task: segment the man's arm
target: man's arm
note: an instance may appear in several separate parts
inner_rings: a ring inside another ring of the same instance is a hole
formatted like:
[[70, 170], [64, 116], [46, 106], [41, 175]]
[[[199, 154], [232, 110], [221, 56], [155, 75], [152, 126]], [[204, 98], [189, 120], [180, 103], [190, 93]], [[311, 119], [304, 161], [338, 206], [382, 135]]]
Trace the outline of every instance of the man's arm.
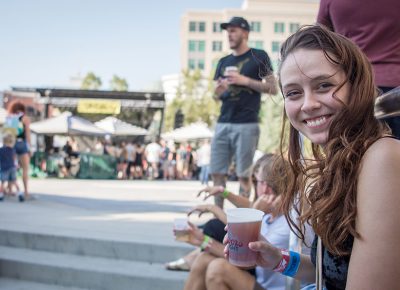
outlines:
[[277, 84], [276, 79], [272, 73], [268, 75], [260, 81], [259, 81], [238, 73], [232, 73], [228, 75], [227, 79], [227, 83], [230, 85], [236, 85], [245, 86], [251, 89], [262, 93], [266, 93], [274, 95], [277, 94]]

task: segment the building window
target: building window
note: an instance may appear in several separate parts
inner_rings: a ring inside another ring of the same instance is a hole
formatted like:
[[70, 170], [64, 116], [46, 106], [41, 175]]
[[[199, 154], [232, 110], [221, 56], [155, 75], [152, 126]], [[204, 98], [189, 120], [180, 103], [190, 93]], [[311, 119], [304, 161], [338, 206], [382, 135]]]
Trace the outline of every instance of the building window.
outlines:
[[190, 21], [189, 24], [189, 31], [191, 32], [195, 32], [196, 30], [196, 22], [192, 21]]
[[199, 33], [200, 32], [205, 32], [205, 26], [206, 26], [205, 22], [198, 22]]
[[222, 51], [222, 41], [213, 41], [212, 44], [212, 51]]
[[250, 30], [254, 32], [261, 32], [261, 22], [251, 22], [250, 25]]
[[285, 24], [282, 22], [275, 22], [274, 25], [274, 32], [278, 34], [283, 34], [285, 31]]
[[196, 68], [196, 64], [194, 59], [189, 59], [188, 62], [188, 67], [190, 70], [194, 70]]
[[198, 62], [198, 67], [197, 65], [198, 69], [203, 70], [204, 70], [205, 66], [204, 61], [204, 59], [199, 59]]
[[279, 52], [280, 48], [280, 42], [276, 41], [272, 41], [272, 52]]
[[298, 23], [290, 23], [290, 33], [294, 33], [300, 28], [300, 24]]
[[219, 62], [219, 59], [213, 59], [212, 62], [212, 69], [216, 70], [214, 69], [216, 69]]
[[198, 51], [200, 52], [204, 52], [205, 50], [205, 41], [198, 41]]
[[218, 33], [222, 32], [222, 30], [220, 26], [221, 23], [217, 22], [213, 22], [213, 32], [218, 32]]
[[189, 40], [189, 47], [188, 45], [189, 49], [189, 52], [193, 52], [196, 51], [197, 43], [197, 42], [193, 40]]
[[248, 44], [249, 42], [249, 47], [259, 49], [263, 49], [263, 41], [258, 41], [258, 40], [256, 41], [249, 41]]
[[205, 41], [203, 41], [189, 40], [188, 44], [188, 48], [189, 52], [194, 52], [198, 51], [199, 52], [204, 52], [205, 50]]

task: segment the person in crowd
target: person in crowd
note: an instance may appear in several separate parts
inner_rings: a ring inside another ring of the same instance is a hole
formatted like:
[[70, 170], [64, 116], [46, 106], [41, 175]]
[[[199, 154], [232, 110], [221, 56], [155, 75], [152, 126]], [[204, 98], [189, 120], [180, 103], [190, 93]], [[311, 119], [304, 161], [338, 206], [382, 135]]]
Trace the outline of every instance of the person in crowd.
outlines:
[[[197, 212], [201, 214], [205, 212], [212, 212], [220, 220], [217, 222], [212, 220], [211, 226], [206, 224], [203, 234], [191, 223], [191, 227], [193, 238], [189, 239], [193, 245], [201, 246], [204, 251], [196, 258], [191, 267], [190, 273], [185, 285], [185, 289], [197, 290], [202, 289], [232, 289], [245, 290], [260, 289], [285, 290], [285, 277], [277, 273], [258, 267], [253, 271], [245, 271], [231, 264], [225, 259], [220, 251], [216, 251], [225, 234], [224, 228], [227, 222], [226, 215], [222, 209], [215, 205], [206, 205], [197, 206], [190, 213]], [[223, 187], [211, 187], [204, 189], [207, 198], [218, 195], [226, 198], [238, 207], [252, 207], [263, 211], [267, 214], [263, 218], [261, 229], [261, 235], [268, 238], [276, 247], [287, 248], [289, 244], [290, 227], [280, 209], [281, 197], [283, 193], [283, 188], [281, 180], [288, 181], [288, 162], [278, 156], [271, 154], [266, 154], [256, 162], [254, 173], [256, 192], [255, 200], [250, 202], [247, 198], [230, 193]], [[205, 239], [208, 232], [213, 236]], [[208, 240], [207, 245], [202, 242]]]
[[169, 174], [170, 160], [170, 148], [165, 140], [161, 139], [160, 142], [161, 147], [160, 158], [160, 162], [163, 180], [169, 180], [170, 178]]
[[210, 157], [211, 153], [211, 149], [210, 144], [208, 139], [204, 139], [200, 148], [196, 151], [197, 159], [197, 164], [200, 168], [200, 181], [202, 185], [204, 185], [208, 186], [209, 176]]
[[19, 163], [22, 169], [22, 175], [24, 190], [24, 200], [32, 199], [32, 197], [29, 193], [28, 186], [30, 155], [31, 134], [30, 133], [30, 120], [26, 113], [26, 106], [21, 102], [17, 101], [12, 103], [9, 107], [7, 119], [12, 120], [11, 123], [16, 124], [16, 128], [15, 133], [16, 141], [14, 147], [16, 153], [18, 157]]
[[121, 179], [126, 179], [126, 175], [127, 159], [127, 153], [126, 146], [127, 146], [125, 141], [122, 141], [120, 144], [118, 160], [118, 178]]
[[[321, 0], [317, 18], [317, 22], [326, 26], [330, 29], [349, 38], [355, 42], [368, 57], [372, 65], [375, 79], [375, 83], [380, 89], [383, 94], [400, 85], [400, 23], [399, 18], [400, 2], [396, 0], [384, 0], [379, 2], [379, 9], [377, 6], [377, 2], [372, 0], [355, 0], [351, 1], [341, 0]], [[385, 120], [391, 128], [393, 135], [400, 139], [400, 116], [395, 117], [390, 117]]]
[[3, 147], [0, 148], [0, 165], [1, 183], [1, 187], [4, 192], [0, 192], [0, 201], [4, 199], [4, 194], [9, 195], [14, 195], [13, 190], [13, 186], [16, 189], [19, 201], [22, 202], [24, 201], [24, 196], [22, 192], [21, 193], [17, 183], [16, 176], [17, 171], [16, 164], [16, 155], [14, 147], [15, 143], [15, 137], [11, 134], [6, 134], [3, 138]]
[[135, 152], [136, 152], [134, 164], [135, 176], [135, 178], [140, 179], [144, 178], [143, 177], [143, 154], [144, 150], [142, 145], [140, 143], [136, 143], [135, 146], [136, 147]]
[[126, 152], [126, 159], [127, 163], [126, 170], [126, 179], [131, 179], [131, 177], [134, 178], [134, 171], [135, 165], [134, 165], [136, 157], [136, 148], [133, 143], [132, 141], [129, 141], [126, 146], [125, 148]]
[[[250, 175], [253, 156], [258, 144], [259, 135], [258, 116], [261, 100], [261, 93], [277, 94], [276, 82], [269, 57], [265, 51], [248, 47], [248, 40], [250, 27], [246, 19], [239, 17], [233, 17], [229, 22], [221, 24], [221, 28], [227, 31], [229, 46], [233, 53], [219, 60], [214, 78], [216, 82], [215, 99], [222, 102], [221, 110], [211, 147], [211, 158], [210, 169], [215, 186], [225, 186], [229, 167], [233, 157], [236, 161], [236, 170], [240, 184], [240, 195], [250, 197], [251, 185]], [[218, 206], [223, 207], [223, 199], [217, 197], [215, 201]]]
[[148, 164], [147, 169], [147, 174], [150, 180], [151, 179], [157, 179], [159, 176], [159, 167], [161, 151], [161, 147], [159, 143], [157, 141], [153, 141], [146, 146], [145, 151], [146, 160]]
[[176, 167], [177, 175], [177, 179], [181, 180], [184, 179], [184, 166], [186, 158], [187, 152], [186, 147], [184, 143], [181, 143], [177, 151], [177, 155], [176, 157], [177, 162]]
[[[322, 279], [326, 289], [397, 289], [400, 284], [400, 267], [393, 267], [393, 262], [400, 259], [400, 250], [396, 247], [400, 242], [400, 229], [397, 222], [400, 218], [398, 190], [400, 186], [400, 143], [391, 135], [388, 127], [374, 118], [374, 101], [378, 94], [371, 65], [358, 46], [348, 39], [321, 26], [305, 26], [292, 35], [282, 44], [279, 82], [284, 99], [285, 117], [290, 123], [287, 144], [283, 138], [281, 152], [287, 152], [290, 164], [290, 170], [294, 177], [293, 181], [287, 183], [282, 203], [285, 215], [296, 234], [303, 239], [301, 228], [308, 221], [316, 234], [310, 256], [282, 250], [265, 240], [249, 243], [249, 247], [258, 253], [258, 265], [304, 281], [314, 281], [318, 270], [317, 286]], [[306, 137], [312, 144], [312, 157], [303, 160], [302, 148], [299, 140], [300, 134]], [[299, 221], [290, 214], [293, 206], [299, 214]], [[229, 257], [229, 251], [226, 247], [225, 254]]]

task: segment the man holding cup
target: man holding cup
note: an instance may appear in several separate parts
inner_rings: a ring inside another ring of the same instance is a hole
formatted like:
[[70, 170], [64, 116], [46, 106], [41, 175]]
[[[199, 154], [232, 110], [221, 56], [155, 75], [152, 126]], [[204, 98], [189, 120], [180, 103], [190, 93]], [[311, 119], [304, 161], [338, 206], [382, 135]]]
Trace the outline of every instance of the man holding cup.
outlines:
[[[259, 136], [258, 115], [261, 103], [261, 93], [276, 94], [277, 88], [269, 57], [265, 51], [248, 47], [248, 40], [250, 28], [248, 21], [241, 17], [233, 17], [229, 22], [221, 24], [221, 28], [227, 31], [229, 44], [233, 53], [219, 60], [214, 79], [217, 83], [214, 97], [222, 102], [221, 110], [212, 144], [211, 155], [211, 173], [213, 178], [214, 186], [226, 187], [226, 178], [232, 159], [235, 161], [236, 172], [240, 182], [240, 195], [249, 197], [251, 189], [251, 183], [250, 176], [253, 157], [258, 143]], [[223, 199], [218, 195], [215, 199], [215, 204], [223, 208]]]

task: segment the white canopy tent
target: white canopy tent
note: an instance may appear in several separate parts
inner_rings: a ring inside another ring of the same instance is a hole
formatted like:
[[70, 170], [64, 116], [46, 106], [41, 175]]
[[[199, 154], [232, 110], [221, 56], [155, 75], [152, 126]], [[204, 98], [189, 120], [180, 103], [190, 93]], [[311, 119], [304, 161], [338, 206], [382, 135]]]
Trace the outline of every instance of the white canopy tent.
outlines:
[[110, 116], [104, 119], [99, 121], [95, 123], [95, 125], [105, 131], [114, 136], [137, 136], [146, 135], [149, 133], [146, 129], [127, 123], [117, 118]]
[[169, 140], [173, 140], [179, 142], [191, 140], [204, 139], [212, 138], [214, 134], [208, 127], [206, 123], [202, 122], [195, 122], [197, 123], [192, 123], [184, 127], [178, 128], [172, 131], [168, 132], [165, 133], [161, 135], [163, 139]]
[[104, 136], [110, 133], [99, 128], [89, 121], [80, 117], [74, 116], [69, 112], [64, 112], [58, 116], [41, 121], [30, 124], [30, 130], [37, 134], [50, 135], [70, 135], [93, 136]]

